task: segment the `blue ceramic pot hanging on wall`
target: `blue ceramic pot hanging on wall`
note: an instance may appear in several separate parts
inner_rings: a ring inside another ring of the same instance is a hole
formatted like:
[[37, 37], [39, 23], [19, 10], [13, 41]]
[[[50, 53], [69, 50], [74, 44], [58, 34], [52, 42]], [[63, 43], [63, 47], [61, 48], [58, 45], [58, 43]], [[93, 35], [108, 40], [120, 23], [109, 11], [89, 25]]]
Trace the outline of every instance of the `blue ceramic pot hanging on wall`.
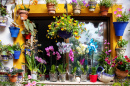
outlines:
[[21, 51], [14, 51], [14, 59], [19, 59], [20, 53], [21, 55]]
[[62, 38], [66, 39], [72, 36], [72, 32], [63, 31], [59, 30], [58, 32], [57, 30], [58, 35]]
[[123, 36], [124, 31], [128, 23], [129, 22], [113, 22], [115, 30], [116, 37], [117, 36]]
[[20, 28], [16, 27], [9, 27], [11, 35], [11, 37], [17, 38]]

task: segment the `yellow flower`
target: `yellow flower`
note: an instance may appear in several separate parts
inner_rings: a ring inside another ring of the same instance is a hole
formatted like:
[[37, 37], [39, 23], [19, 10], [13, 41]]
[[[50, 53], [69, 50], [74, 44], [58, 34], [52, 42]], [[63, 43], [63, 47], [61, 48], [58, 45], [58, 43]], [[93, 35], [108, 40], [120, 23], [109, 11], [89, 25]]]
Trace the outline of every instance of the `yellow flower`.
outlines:
[[75, 19], [74, 22], [77, 22]]
[[51, 27], [48, 28], [51, 29]]
[[71, 23], [71, 21], [68, 22]]
[[76, 23], [73, 23], [74, 26], [76, 26]]
[[64, 15], [65, 17], [67, 16], [65, 15]]
[[55, 18], [55, 16], [52, 17]]
[[48, 25], [48, 27], [51, 27], [51, 25]]
[[74, 34], [77, 35], [79, 33], [75, 31]]
[[64, 23], [61, 24], [64, 25]]
[[52, 37], [51, 38], [52, 40]]
[[46, 31], [49, 32], [49, 30]]
[[83, 25], [85, 25], [84, 22]]
[[54, 35], [54, 32], [52, 32], [52, 35]]
[[67, 29], [65, 28], [64, 28], [65, 30]]
[[87, 31], [87, 29], [85, 27], [84, 29]]
[[64, 19], [64, 17], [61, 17], [61, 19]]
[[0, 39], [0, 41], [1, 41], [1, 40]]
[[47, 38], [49, 39], [51, 37], [48, 36]]
[[24, 9], [24, 6], [22, 5], [19, 7], [22, 9]]
[[65, 30], [63, 29], [65, 28], [61, 28], [61, 31]]
[[74, 37], [78, 40], [80, 37], [81, 36], [76, 36]]
[[70, 14], [73, 15], [73, 13]]
[[59, 23], [56, 24], [59, 26]]
[[57, 41], [58, 40], [54, 41], [57, 42]]
[[36, 0], [35, 0], [31, 3], [34, 5], [37, 5], [38, 1]]
[[81, 27], [81, 24], [78, 25]]

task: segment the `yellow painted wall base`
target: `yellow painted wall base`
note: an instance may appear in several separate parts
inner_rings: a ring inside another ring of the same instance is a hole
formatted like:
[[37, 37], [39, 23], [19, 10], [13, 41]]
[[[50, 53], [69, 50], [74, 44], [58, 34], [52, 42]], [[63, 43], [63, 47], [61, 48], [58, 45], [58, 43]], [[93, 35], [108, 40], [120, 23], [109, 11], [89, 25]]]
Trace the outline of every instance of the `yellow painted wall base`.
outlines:
[[[115, 57], [116, 55], [115, 49], [116, 45], [116, 41], [121, 38], [123, 37], [119, 37], [115, 36], [115, 32], [113, 24], [114, 21], [115, 23], [116, 19], [114, 15], [114, 10], [115, 12], [117, 8], [122, 8], [122, 6], [120, 5], [113, 5], [113, 7], [109, 8], [108, 14], [107, 17], [110, 17], [110, 41], [111, 45], [110, 47], [112, 51], [112, 57]], [[48, 13], [47, 9], [46, 4], [39, 4], [37, 5], [31, 5], [30, 8], [29, 17], [40, 17], [51, 16], [53, 15], [48, 15]], [[78, 16], [96, 16], [100, 17], [101, 16], [100, 13], [100, 8], [97, 4], [97, 6], [94, 12], [91, 12], [87, 9], [89, 8], [85, 8], [81, 10], [81, 14]], [[18, 36], [14, 41], [14, 43], [20, 42], [18, 43], [23, 44], [24, 42], [24, 38], [21, 33], [21, 30], [22, 32], [24, 25], [23, 27], [23, 23], [20, 19], [20, 17], [18, 17], [17, 20], [17, 22], [20, 26], [20, 32]], [[56, 11], [56, 14], [53, 16], [59, 16], [63, 14], [64, 13], [66, 13], [66, 10], [64, 8], [64, 4], [58, 4]], [[21, 68], [22, 66], [22, 62], [25, 62], [25, 58], [23, 54], [21, 54], [20, 57], [20, 59], [16, 60], [14, 60], [14, 66], [16, 66], [16, 68]], [[71, 5], [68, 5], [68, 14], [71, 14], [73, 12], [72, 7]], [[26, 6], [28, 6], [27, 4]], [[74, 16], [73, 14], [72, 16]]]

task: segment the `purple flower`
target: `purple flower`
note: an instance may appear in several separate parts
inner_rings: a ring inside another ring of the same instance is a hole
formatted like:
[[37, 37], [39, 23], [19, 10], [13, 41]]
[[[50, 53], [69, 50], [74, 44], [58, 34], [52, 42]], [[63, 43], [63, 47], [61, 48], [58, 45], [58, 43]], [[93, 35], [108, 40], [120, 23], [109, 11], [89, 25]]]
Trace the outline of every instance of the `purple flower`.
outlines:
[[59, 60], [61, 57], [60, 53], [57, 51], [56, 52], [57, 56], [57, 60]]
[[114, 11], [114, 14], [117, 14], [117, 11]]
[[43, 59], [43, 64], [47, 64], [48, 63], [44, 60]]
[[80, 64], [83, 65], [85, 60], [85, 58], [81, 60], [80, 59]]
[[38, 56], [36, 56], [35, 59], [38, 60]]
[[83, 2], [84, 6], [86, 4], [85, 0]]
[[54, 50], [53, 46], [49, 46], [49, 50], [54, 51]]
[[47, 47], [45, 48], [46, 52], [49, 52], [49, 48]]
[[110, 53], [111, 51], [112, 50], [107, 51]]
[[88, 4], [85, 6], [88, 7], [90, 5]]
[[53, 55], [55, 55], [55, 52], [53, 50]]
[[51, 57], [50, 56], [50, 52], [47, 52], [47, 56]]
[[110, 45], [109, 41], [107, 44]]
[[107, 42], [103, 43], [106, 44], [107, 44]]
[[74, 60], [74, 55], [72, 49], [71, 49], [69, 53], [70, 60], [73, 62]]

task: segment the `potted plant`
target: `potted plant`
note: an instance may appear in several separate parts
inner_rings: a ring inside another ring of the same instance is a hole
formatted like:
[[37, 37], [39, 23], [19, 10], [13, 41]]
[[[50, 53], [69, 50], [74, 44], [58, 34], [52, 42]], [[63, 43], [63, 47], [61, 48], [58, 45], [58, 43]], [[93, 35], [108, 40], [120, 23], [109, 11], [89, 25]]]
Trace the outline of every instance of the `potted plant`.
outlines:
[[81, 78], [80, 81], [82, 82], [86, 82], [87, 80], [87, 73], [89, 69], [89, 67], [90, 66], [86, 65], [87, 66], [83, 65], [85, 60], [84, 58], [82, 61], [80, 59], [80, 63], [78, 60], [77, 62], [79, 66], [81, 71], [82, 71], [81, 77], [79, 78]]
[[73, 67], [71, 70], [71, 74], [69, 74], [69, 81], [72, 82], [76, 81], [75, 78], [77, 67]]
[[1, 13], [0, 20], [0, 26], [4, 26], [4, 28], [7, 24], [7, 20], [8, 20], [6, 16], [8, 14], [6, 8], [6, 6], [2, 6], [0, 3], [1, 7], [0, 5], [0, 15]]
[[95, 0], [90, 0], [88, 3], [89, 7], [89, 11], [95, 11], [97, 3]]
[[17, 38], [20, 28], [18, 28], [18, 25], [14, 22], [13, 21], [11, 26], [10, 24], [9, 30], [10, 28], [11, 37]]
[[13, 45], [14, 55], [14, 59], [19, 59], [19, 57], [21, 53], [21, 48], [22, 44], [21, 47], [19, 43], [17, 43]]
[[97, 71], [96, 68], [97, 67], [92, 67], [91, 70], [92, 70], [90, 75], [89, 76], [90, 78], [90, 82], [96, 82], [98, 77], [97, 73], [95, 72]]
[[65, 39], [66, 39], [72, 36], [72, 35], [77, 39], [81, 38], [80, 37], [80, 35], [79, 34], [84, 31], [85, 31], [85, 28], [82, 28], [83, 23], [80, 23], [79, 25], [79, 21], [75, 20], [74, 19], [69, 16], [71, 15], [67, 16], [64, 14], [62, 15], [64, 16], [60, 16], [59, 20], [58, 17], [57, 17], [55, 22], [52, 22], [49, 26], [48, 24], [49, 30], [47, 30], [48, 34], [47, 37], [50, 38], [54, 38], [55, 40], [55, 38], [60, 36], [61, 37]]
[[22, 4], [20, 5], [18, 10], [17, 11], [17, 12], [20, 16], [21, 20], [25, 20], [28, 19], [29, 10], [31, 9], [29, 9], [30, 3], [29, 1], [29, 6], [27, 7], [23, 4], [23, 0], [22, 0]]
[[71, 0], [73, 1], [69, 4], [71, 4], [73, 8], [73, 14], [75, 15], [79, 15], [81, 12], [81, 8], [83, 5], [84, 7], [86, 3], [85, 0], [84, 1], [80, 0]]
[[97, 69], [98, 79], [103, 82], [105, 83], [109, 83], [109, 82], [114, 80], [115, 73], [114, 75], [115, 60], [117, 58], [113, 58], [112, 60], [111, 55], [111, 50], [109, 48], [110, 44], [109, 41], [108, 43], [106, 39], [104, 45], [105, 49], [106, 50], [102, 51], [102, 53], [98, 56], [101, 58], [98, 59], [99, 63], [99, 67]]
[[112, 2], [112, 0], [102, 0], [101, 2], [100, 0], [100, 4], [99, 2], [101, 16], [107, 16], [109, 8], [113, 5]]
[[41, 64], [38, 64], [37, 66], [36, 61], [34, 50], [33, 52], [32, 50], [30, 55], [26, 54], [25, 57], [25, 58], [27, 62], [28, 63], [22, 63], [26, 65], [31, 72], [31, 75], [32, 79], [38, 80], [37, 79], [37, 73], [39, 69], [38, 70], [38, 66]]
[[126, 46], [128, 43], [129, 42], [124, 39], [121, 40], [118, 40], [117, 43], [118, 48], [115, 48], [117, 55], [118, 56], [123, 55], [124, 56], [126, 50], [127, 49], [123, 47], [127, 47]]
[[53, 65], [52, 64], [51, 69], [49, 73], [51, 83], [52, 82], [56, 82], [57, 81], [57, 77], [58, 75], [57, 74], [55, 65]]
[[117, 7], [117, 11], [114, 11], [114, 13], [116, 17], [117, 22], [113, 22], [115, 30], [115, 35], [118, 36], [123, 36], [124, 31], [128, 23], [130, 15], [130, 13], [127, 14], [126, 11], [122, 12], [122, 9], [118, 8]]
[[30, 36], [36, 34], [34, 32], [34, 28], [36, 28], [36, 25], [28, 19], [25, 21], [23, 21], [24, 23], [25, 28], [21, 33], [25, 35], [25, 39], [30, 39], [32, 37]]
[[58, 67], [58, 70], [60, 74], [59, 75], [59, 79], [61, 82], [65, 82], [66, 78], [66, 68], [68, 64], [62, 65], [64, 64], [60, 64]]
[[18, 73], [20, 73], [24, 71], [21, 69], [17, 69], [13, 67], [11, 69], [7, 68], [9, 69], [6, 69], [8, 77], [9, 77], [10, 82], [16, 82], [17, 80]]
[[44, 81], [45, 80], [45, 76], [46, 68], [45, 64], [47, 64], [47, 62], [41, 58], [37, 56], [34, 58], [39, 62], [38, 69], [39, 77], [38, 77], [40, 81]]
[[116, 72], [117, 78], [118, 78], [122, 79], [126, 77], [128, 74], [128, 70], [130, 69], [129, 66], [130, 62], [130, 58], [128, 56], [124, 56], [120, 55], [121, 56], [116, 56], [116, 60], [115, 61], [117, 66], [116, 67], [115, 74]]
[[48, 13], [51, 14], [51, 15], [56, 13], [56, 7], [58, 3], [57, 0], [44, 0], [46, 1], [46, 5], [48, 10]]

